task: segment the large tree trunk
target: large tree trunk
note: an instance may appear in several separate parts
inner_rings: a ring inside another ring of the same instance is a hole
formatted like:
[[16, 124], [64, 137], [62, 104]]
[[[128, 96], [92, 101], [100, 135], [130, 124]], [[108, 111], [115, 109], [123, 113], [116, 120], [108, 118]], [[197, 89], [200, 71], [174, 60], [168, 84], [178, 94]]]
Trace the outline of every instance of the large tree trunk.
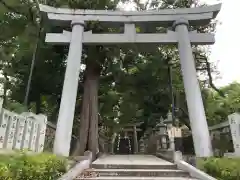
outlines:
[[110, 153], [113, 154], [114, 154], [114, 148], [115, 142], [117, 135], [117, 134], [115, 131], [114, 134], [112, 136], [111, 140], [111, 144]]
[[83, 155], [83, 154], [85, 150], [89, 150], [93, 152], [93, 159], [94, 157], [95, 159], [98, 148], [98, 87], [100, 72], [96, 67], [96, 64], [87, 64], [86, 73], [84, 84], [84, 90], [83, 101], [80, 119], [79, 139], [73, 155]]
[[88, 150], [92, 151], [93, 155], [93, 159], [95, 159], [97, 151], [98, 151], [98, 84], [99, 76], [98, 74], [94, 74], [94, 72], [89, 75], [90, 77], [90, 98], [89, 102], [90, 106], [89, 113], [90, 118], [89, 121], [89, 127], [88, 146]]
[[82, 108], [80, 116], [80, 122], [79, 135], [79, 139], [78, 139], [76, 148], [73, 154], [74, 155], [83, 155], [84, 152], [86, 148], [88, 136], [89, 124], [89, 103], [90, 91], [90, 87], [89, 85], [90, 83], [86, 77], [86, 79], [84, 83], [84, 88], [83, 101]]

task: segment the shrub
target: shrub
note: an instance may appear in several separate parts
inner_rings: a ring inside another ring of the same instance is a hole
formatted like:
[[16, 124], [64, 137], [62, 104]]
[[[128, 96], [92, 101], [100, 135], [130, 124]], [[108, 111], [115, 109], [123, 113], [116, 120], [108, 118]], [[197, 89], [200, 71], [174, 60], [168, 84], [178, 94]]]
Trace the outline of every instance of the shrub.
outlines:
[[31, 155], [27, 155], [23, 153], [15, 153], [17, 154], [7, 155], [0, 155], [0, 180], [54, 180], [61, 176], [62, 174], [66, 172], [66, 162], [64, 158], [58, 157], [52, 154], [48, 154], [46, 153]]
[[208, 159], [201, 159], [199, 165], [200, 163], [200, 168], [208, 174], [218, 179], [219, 180], [240, 180], [240, 159], [238, 158], [235, 159], [231, 158], [210, 158]]

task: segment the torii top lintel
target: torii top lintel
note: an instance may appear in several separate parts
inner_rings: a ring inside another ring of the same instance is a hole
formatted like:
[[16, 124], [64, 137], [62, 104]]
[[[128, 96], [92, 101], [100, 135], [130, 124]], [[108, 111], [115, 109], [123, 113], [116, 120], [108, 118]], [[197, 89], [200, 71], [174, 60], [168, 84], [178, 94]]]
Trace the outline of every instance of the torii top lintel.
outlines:
[[67, 22], [71, 23], [70, 22], [77, 16], [81, 17], [83, 21], [98, 21], [104, 23], [104, 22], [108, 24], [115, 23], [113, 24], [120, 23], [126, 23], [143, 24], [150, 23], [157, 24], [162, 26], [168, 26], [181, 17], [188, 20], [191, 25], [205, 25], [209, 23], [211, 19], [215, 18], [221, 8], [221, 4], [215, 4], [217, 5], [199, 7], [195, 8], [186, 8], [170, 9], [166, 9], [146, 11], [122, 11], [100, 10], [88, 10], [76, 9], [60, 8], [56, 8], [44, 5], [40, 5], [40, 9], [42, 13], [47, 13], [47, 17], [49, 21], [53, 24], [57, 22], [58, 25], [63, 25]]

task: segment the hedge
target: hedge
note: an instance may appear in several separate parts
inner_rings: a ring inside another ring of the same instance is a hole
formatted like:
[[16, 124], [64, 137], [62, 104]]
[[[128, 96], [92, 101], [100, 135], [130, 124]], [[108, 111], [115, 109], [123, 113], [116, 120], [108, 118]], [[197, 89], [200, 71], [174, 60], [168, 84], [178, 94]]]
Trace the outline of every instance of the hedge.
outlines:
[[66, 161], [64, 158], [58, 157], [52, 154], [45, 153], [32, 155], [27, 155], [24, 153], [14, 153], [16, 154], [6, 155], [0, 155], [0, 180], [54, 180], [56, 179], [66, 172]]
[[219, 180], [240, 180], [240, 159], [238, 158], [211, 158], [207, 159], [202, 159], [198, 162], [199, 168], [206, 172], [206, 173]]

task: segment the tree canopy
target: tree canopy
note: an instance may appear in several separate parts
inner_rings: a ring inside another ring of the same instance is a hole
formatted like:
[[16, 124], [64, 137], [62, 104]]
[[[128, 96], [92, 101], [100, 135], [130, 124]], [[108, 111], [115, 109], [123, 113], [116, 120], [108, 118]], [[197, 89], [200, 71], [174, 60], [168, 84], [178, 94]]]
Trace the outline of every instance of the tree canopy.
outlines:
[[225, 94], [224, 98], [217, 93], [210, 89], [206, 89], [204, 93], [206, 93], [206, 97], [205, 101], [206, 107], [206, 112], [209, 124], [210, 125], [218, 124], [218, 123], [222, 122], [227, 121], [227, 116], [231, 114], [236, 112], [240, 112], [240, 84], [236, 82], [232, 83], [219, 89]]

